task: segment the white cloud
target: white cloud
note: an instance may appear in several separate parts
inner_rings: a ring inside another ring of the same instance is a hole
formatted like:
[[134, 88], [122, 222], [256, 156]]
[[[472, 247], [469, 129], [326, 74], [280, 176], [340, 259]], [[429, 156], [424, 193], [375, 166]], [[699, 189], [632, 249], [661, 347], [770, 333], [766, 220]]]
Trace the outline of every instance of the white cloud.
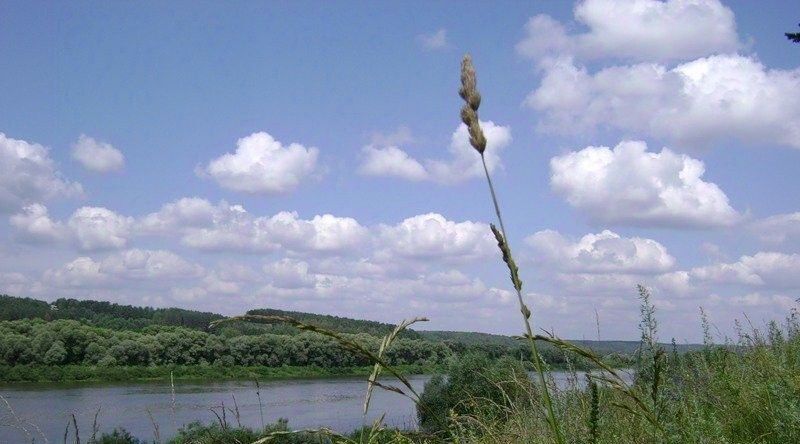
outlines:
[[272, 285], [277, 288], [287, 289], [314, 288], [317, 281], [316, 276], [309, 272], [309, 265], [307, 262], [284, 258], [282, 260], [264, 265], [264, 271], [270, 278]]
[[43, 279], [47, 284], [60, 288], [67, 287], [95, 287], [105, 285], [109, 283], [109, 277], [100, 272], [100, 263], [88, 257], [79, 257], [59, 268], [55, 269], [50, 269], [44, 272]]
[[[179, 237], [184, 245], [202, 250], [244, 252], [272, 252], [283, 251], [295, 254], [314, 254], [325, 253], [351, 256], [377, 251], [382, 260], [395, 255], [407, 258], [429, 257], [448, 258], [473, 258], [490, 254], [496, 250], [495, 242], [488, 225], [470, 221], [458, 222], [447, 220], [444, 216], [434, 213], [418, 215], [406, 219], [395, 225], [380, 224], [372, 227], [363, 226], [356, 219], [325, 214], [302, 220], [296, 212], [283, 211], [271, 216], [259, 216], [251, 214], [242, 205], [232, 205], [222, 201], [216, 205], [199, 198], [184, 198], [166, 204], [158, 211], [139, 218], [135, 224], [135, 231], [140, 234]], [[366, 273], [384, 273], [386, 264], [381, 264], [379, 271], [369, 257], [360, 257], [359, 264], [348, 262], [346, 268], [359, 269]], [[339, 265], [342, 261], [326, 266], [337, 273], [344, 272]], [[316, 257], [322, 262], [325, 257]]]
[[216, 217], [220, 217], [220, 212], [229, 207], [225, 201], [215, 206], [205, 199], [197, 197], [189, 197], [165, 204], [158, 212], [148, 214], [138, 221], [138, 229], [144, 233], [156, 233], [174, 230], [179, 228], [208, 226], [213, 224]]
[[[413, 181], [429, 180], [448, 185], [460, 183], [473, 178], [483, 177], [484, 173], [479, 154], [469, 144], [468, 128], [461, 123], [452, 134], [448, 151], [451, 156], [447, 159], [426, 159], [421, 163], [396, 146], [379, 146], [372, 144], [364, 147], [362, 163], [359, 168], [359, 173], [374, 176], [396, 177]], [[500, 153], [512, 141], [510, 127], [498, 125], [491, 121], [481, 121], [481, 125], [487, 140], [487, 146], [484, 155], [489, 171], [492, 172], [501, 166]]]
[[285, 193], [293, 190], [316, 171], [319, 151], [313, 147], [309, 148], [296, 143], [285, 146], [266, 132], [258, 132], [237, 140], [237, 150], [233, 153], [227, 153], [213, 160], [197, 171], [202, 176], [208, 175], [224, 188], [251, 193]]
[[428, 179], [428, 174], [424, 167], [416, 160], [410, 157], [405, 151], [395, 146], [377, 147], [370, 145], [363, 147], [362, 152], [364, 157], [358, 171], [361, 174], [369, 176], [396, 177], [412, 181], [420, 181]]
[[623, 141], [614, 148], [602, 147], [592, 147], [551, 158], [551, 187], [574, 207], [584, 212], [594, 221], [609, 223], [645, 226], [694, 227], [730, 226], [739, 220], [740, 216], [729, 204], [727, 196], [717, 185], [703, 180], [704, 163], [686, 155], [679, 155], [666, 148], [659, 153], [647, 152], [646, 143], [637, 141]]
[[67, 223], [79, 247], [84, 250], [109, 249], [121, 248], [126, 246], [134, 222], [133, 218], [120, 215], [106, 208], [100, 207], [85, 207], [80, 208], [73, 213]]
[[694, 290], [694, 286], [691, 281], [691, 277], [689, 273], [685, 271], [674, 271], [657, 276], [655, 282], [658, 289], [667, 293], [668, 294], [682, 296], [689, 294]]
[[407, 126], [401, 125], [392, 132], [391, 133], [373, 132], [370, 138], [370, 145], [382, 147], [389, 146], [396, 146], [413, 143], [417, 141], [411, 131]]
[[561, 270], [576, 272], [601, 273], [654, 273], [667, 271], [674, 266], [675, 260], [667, 251], [665, 247], [656, 241], [637, 237], [625, 238], [609, 230], [596, 234], [587, 234], [577, 241], [570, 240], [554, 230], [544, 230], [526, 238], [526, 243], [534, 248], [538, 258]]
[[690, 273], [693, 278], [706, 283], [729, 284], [739, 284], [770, 288], [789, 288], [796, 289], [800, 288], [800, 254], [788, 254], [776, 252], [759, 252], [751, 256], [742, 256], [737, 262], [729, 263], [719, 263], [692, 269]]
[[447, 33], [446, 29], [438, 29], [435, 33], [429, 34], [422, 34], [417, 36], [417, 40], [423, 48], [430, 51], [439, 50], [445, 49], [448, 45]]
[[[479, 156], [469, 142], [468, 128], [462, 122], [451, 137], [451, 142], [448, 150], [452, 157], [447, 160], [426, 160], [426, 166], [431, 175], [436, 181], [448, 184], [460, 183], [471, 178], [483, 177], [484, 173]], [[491, 121], [481, 121], [481, 126], [488, 143], [484, 155], [488, 168], [491, 173], [501, 165], [500, 156], [500, 151], [510, 144], [512, 139], [510, 127], [497, 125]]]
[[26, 204], [37, 202], [59, 196], [80, 196], [83, 192], [81, 185], [64, 179], [56, 169], [55, 163], [49, 156], [48, 150], [40, 145], [10, 138], [0, 132], [0, 212], [14, 211]]
[[722, 55], [699, 59], [671, 68], [657, 64], [644, 64], [611, 67], [592, 74], [569, 59], [561, 58], [546, 65], [540, 86], [527, 97], [525, 103], [543, 115], [540, 125], [542, 129], [556, 132], [571, 133], [609, 127], [670, 140], [685, 148], [703, 147], [734, 139], [755, 144], [771, 143], [800, 148], [800, 69], [790, 70], [768, 69], [754, 58], [736, 55]]
[[25, 294], [25, 292], [29, 287], [30, 281], [24, 274], [17, 272], [0, 272], [0, 294], [16, 295]]
[[124, 166], [125, 158], [121, 151], [117, 149], [110, 144], [98, 141], [86, 135], [80, 135], [79, 139], [72, 147], [72, 157], [83, 165], [87, 169], [93, 171], [102, 173], [121, 170]]
[[584, 59], [615, 58], [628, 60], [659, 61], [684, 60], [719, 53], [733, 52], [742, 46], [738, 41], [734, 13], [717, 0], [587, 0], [577, 4], [574, 10], [575, 20], [587, 28], [586, 32], [569, 34], [563, 24], [546, 15], [538, 15], [531, 18], [526, 25], [526, 37], [517, 44], [517, 51], [525, 56], [537, 59], [548, 56], [570, 54]]
[[[768, 306], [777, 308], [775, 315], [780, 316], [793, 308], [797, 308], [797, 301], [789, 296], [778, 294], [774, 294], [769, 296], [756, 292], [724, 299], [724, 303], [739, 306], [751, 307]], [[723, 298], [716, 298], [719, 302], [723, 302]]]
[[469, 221], [459, 222], [450, 221], [440, 214], [430, 213], [408, 218], [395, 226], [380, 225], [377, 229], [382, 256], [412, 258], [427, 258], [472, 259], [489, 255], [496, 250], [495, 241], [488, 225]]
[[784, 214], [772, 216], [756, 221], [750, 227], [756, 234], [760, 238], [769, 242], [783, 242], [790, 238], [800, 238], [800, 211], [794, 213]]
[[124, 280], [133, 281], [151, 281], [162, 285], [170, 286], [172, 280], [181, 280], [197, 278], [203, 273], [203, 268], [198, 265], [191, 263], [171, 252], [164, 250], [151, 250], [131, 249], [110, 255], [100, 260], [96, 260], [89, 257], [79, 257], [60, 267], [46, 270], [43, 276], [44, 283], [57, 287], [99, 288], [118, 285]]
[[132, 249], [111, 255], [102, 260], [99, 272], [112, 276], [133, 279], [190, 278], [199, 276], [202, 271], [202, 267], [190, 263], [172, 252], [164, 250], [153, 250]]
[[389, 146], [381, 148], [368, 145], [361, 149], [364, 156], [361, 164], [358, 169], [358, 172], [366, 176], [396, 177], [412, 181], [418, 181], [428, 179], [428, 173], [422, 165], [414, 159], [409, 156], [406, 152], [395, 146]]
[[36, 203], [25, 206], [21, 212], [10, 217], [10, 223], [16, 230], [19, 238], [23, 240], [38, 243], [57, 241], [63, 238], [66, 234], [63, 224], [50, 218], [47, 207], [41, 204]]
[[230, 205], [223, 201], [216, 206], [200, 199], [182, 199], [166, 205], [158, 212], [145, 216], [142, 220], [142, 225], [146, 231], [178, 232], [182, 234], [182, 243], [193, 248], [214, 251], [262, 252], [282, 249], [297, 252], [336, 253], [347, 254], [368, 242], [368, 230], [360, 225], [355, 219], [330, 215], [317, 215], [309, 220], [301, 219], [295, 212], [281, 212], [269, 217], [256, 217], [248, 212], [240, 205]]

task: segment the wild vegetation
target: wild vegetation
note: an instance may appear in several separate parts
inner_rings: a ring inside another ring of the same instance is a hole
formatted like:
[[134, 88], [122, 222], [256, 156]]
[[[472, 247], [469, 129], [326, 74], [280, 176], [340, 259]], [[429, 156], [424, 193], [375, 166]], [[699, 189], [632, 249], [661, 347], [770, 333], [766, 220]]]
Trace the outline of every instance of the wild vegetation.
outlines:
[[[739, 329], [736, 338], [724, 338], [720, 344], [712, 344], [710, 333], [703, 347], [683, 354], [657, 343], [658, 323], [646, 289], [641, 288], [642, 315], [640, 349], [635, 362], [635, 376], [632, 382], [619, 385], [609, 373], [594, 372], [584, 381], [574, 372], [567, 387], [556, 385], [550, 376], [546, 379], [557, 424], [565, 441], [571, 443], [749, 443], [780, 444], [800, 442], [800, 314], [795, 308], [782, 323], [772, 322], [764, 328]], [[508, 358], [492, 359], [480, 354], [467, 354], [451, 360], [443, 375], [432, 379], [418, 398], [406, 391], [401, 379], [399, 387], [371, 376], [377, 387], [404, 392], [417, 401], [420, 431], [404, 431], [384, 428], [379, 424], [344, 435], [326, 429], [294, 432], [284, 420], [257, 431], [225, 420], [212, 424], [190, 424], [167, 443], [276, 443], [299, 444], [324, 443], [405, 443], [409, 444], [480, 443], [555, 443], [539, 387], [518, 360]], [[98, 437], [97, 443], [145, 443], [118, 430]], [[371, 354], [376, 361], [383, 361], [378, 353], [365, 350], [364, 355]], [[379, 364], [385, 370], [398, 370], [390, 365]]]
[[[223, 319], [222, 315], [188, 310], [125, 306], [106, 302], [59, 299], [52, 304], [32, 299], [0, 296], [0, 381], [132, 380], [166, 378], [171, 374], [180, 379], [280, 378], [367, 374], [372, 363], [368, 358], [350, 353], [337, 341], [312, 332], [305, 332], [287, 323], [258, 324], [234, 322], [210, 330], [210, 322]], [[403, 330], [387, 354], [388, 362], [410, 372], [431, 372], [442, 368], [454, 355], [481, 354], [491, 358], [510, 356], [518, 358], [529, 353], [527, 345], [509, 337], [472, 333], [432, 332]], [[255, 315], [286, 316], [339, 332], [354, 341], [376, 348], [382, 336], [395, 328], [388, 324], [329, 316], [269, 309], [250, 311]], [[629, 344], [596, 343], [597, 349], [613, 365], [627, 365], [634, 350]], [[553, 366], [566, 365], [563, 354], [550, 347], [542, 351]]]

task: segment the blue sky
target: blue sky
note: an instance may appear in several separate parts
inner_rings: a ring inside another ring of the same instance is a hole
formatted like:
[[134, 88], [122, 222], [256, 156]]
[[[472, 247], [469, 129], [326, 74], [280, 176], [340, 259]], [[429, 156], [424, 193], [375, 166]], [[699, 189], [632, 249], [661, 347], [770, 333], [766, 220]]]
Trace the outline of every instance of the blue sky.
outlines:
[[459, 131], [458, 67], [464, 52], [473, 54], [483, 101], [479, 112], [490, 139], [488, 154], [536, 322], [566, 337], [595, 337], [595, 308], [604, 338], [636, 338], [636, 282], [652, 288], [665, 336], [694, 341], [701, 336], [697, 307], [704, 306], [722, 333], [731, 333], [734, 318], [781, 319], [800, 296], [800, 185], [796, 168], [800, 155], [800, 48], [784, 38], [800, 18], [797, 2], [637, 1], [588, 0], [583, 2], [405, 3], [396, 4], [299, 2], [221, 4], [217, 2], [69, 3], [4, 2], [0, 4], [0, 160], [0, 292], [50, 300], [59, 297], [94, 298], [138, 305], [177, 306], [234, 314], [263, 305], [393, 321], [416, 314], [431, 317], [430, 328], [517, 333], [517, 309], [486, 225], [494, 217], [483, 178], [473, 173], [477, 159]]

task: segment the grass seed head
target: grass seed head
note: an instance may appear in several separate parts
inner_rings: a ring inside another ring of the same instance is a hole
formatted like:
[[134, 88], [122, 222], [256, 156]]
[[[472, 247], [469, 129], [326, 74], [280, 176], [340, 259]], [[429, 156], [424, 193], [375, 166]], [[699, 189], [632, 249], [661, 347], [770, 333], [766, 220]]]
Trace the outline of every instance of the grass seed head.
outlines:
[[461, 87], [459, 91], [459, 95], [466, 103], [461, 112], [461, 118], [463, 123], [468, 127], [470, 138], [470, 143], [482, 156], [486, 147], [486, 139], [481, 128], [477, 112], [481, 102], [481, 96], [477, 89], [477, 84], [475, 72], [470, 56], [466, 55], [462, 61], [461, 78]]

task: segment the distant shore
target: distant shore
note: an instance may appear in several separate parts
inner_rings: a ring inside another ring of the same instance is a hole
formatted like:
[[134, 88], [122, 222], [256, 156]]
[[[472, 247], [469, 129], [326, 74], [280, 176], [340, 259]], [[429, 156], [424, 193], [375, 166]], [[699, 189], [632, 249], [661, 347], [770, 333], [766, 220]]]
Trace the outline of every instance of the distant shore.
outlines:
[[[291, 379], [304, 379], [353, 376], [367, 376], [372, 371], [372, 366], [356, 367], [343, 367], [325, 368], [313, 366], [288, 366], [276, 367], [254, 366], [204, 366], [200, 365], [186, 366], [117, 366], [107, 367], [74, 365], [52, 366], [21, 365], [19, 366], [0, 366], [0, 383], [7, 384], [31, 382], [118, 382], [170, 380], [170, 373], [175, 380], [257, 380], [261, 381]], [[405, 374], [426, 374], [437, 373], [442, 370], [441, 366], [399, 365], [398, 369]]]

